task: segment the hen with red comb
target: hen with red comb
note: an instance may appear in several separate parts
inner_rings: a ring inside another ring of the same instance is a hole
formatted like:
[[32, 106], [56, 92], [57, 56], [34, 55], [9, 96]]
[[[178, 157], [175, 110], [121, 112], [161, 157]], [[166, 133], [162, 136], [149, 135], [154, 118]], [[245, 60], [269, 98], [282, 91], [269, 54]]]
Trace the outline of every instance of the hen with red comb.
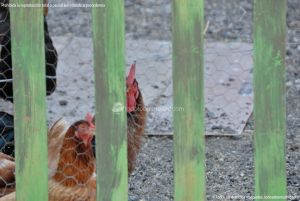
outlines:
[[[146, 109], [143, 100], [142, 94], [139, 88], [138, 83], [135, 76], [136, 68], [136, 61], [131, 66], [129, 73], [126, 79], [126, 92], [127, 108], [126, 106], [127, 112], [127, 132], [128, 148], [127, 146], [128, 152], [128, 170], [129, 174], [134, 170], [136, 162], [137, 155], [141, 149], [142, 139], [144, 135], [144, 131], [146, 123]], [[92, 122], [94, 125], [95, 119], [93, 118]], [[95, 146], [95, 139], [93, 139], [93, 143]], [[95, 148], [94, 151], [95, 154]]]

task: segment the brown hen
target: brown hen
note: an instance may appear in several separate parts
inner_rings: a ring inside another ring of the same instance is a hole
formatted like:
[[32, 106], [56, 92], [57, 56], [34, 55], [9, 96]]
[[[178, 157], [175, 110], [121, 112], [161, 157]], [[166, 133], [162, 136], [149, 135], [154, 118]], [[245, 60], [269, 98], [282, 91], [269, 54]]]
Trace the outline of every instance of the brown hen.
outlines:
[[91, 122], [82, 120], [73, 124], [67, 131], [63, 142], [57, 169], [57, 171], [49, 182], [49, 201], [92, 201], [96, 200], [96, 189], [93, 184], [95, 169], [95, 160], [94, 155], [92, 150], [92, 146], [91, 142], [93, 137], [94, 127]]
[[142, 94], [139, 88], [137, 80], [135, 79], [136, 63], [135, 61], [131, 67], [128, 75], [126, 81], [126, 85], [127, 91], [126, 95], [127, 99], [127, 129], [128, 151], [128, 169], [129, 175], [134, 170], [136, 162], [137, 155], [139, 152], [141, 147], [142, 139], [144, 135], [144, 131], [146, 124], [146, 109], [143, 100]]
[[[49, 159], [49, 175], [53, 174], [48, 183], [49, 187], [49, 201], [96, 201], [96, 189], [95, 166], [95, 159], [93, 154], [91, 141], [92, 141], [94, 130], [94, 126], [91, 121], [81, 120], [76, 122], [70, 126], [66, 132], [62, 120], [57, 121], [49, 131], [48, 140], [51, 135], [49, 146], [53, 145], [52, 149], [48, 149], [54, 151], [51, 155], [49, 151], [49, 158], [51, 157], [54, 161], [54, 162]], [[0, 198], [0, 201], [15, 201], [15, 192]], [[57, 150], [61, 147], [59, 152], [54, 149], [55, 140], [57, 143]], [[55, 167], [56, 171], [50, 169]]]
[[[139, 88], [138, 83], [135, 77], [136, 65], [135, 61], [131, 66], [129, 73], [126, 79], [126, 89], [127, 108], [126, 106], [127, 112], [127, 136], [128, 144], [127, 148], [128, 158], [128, 173], [131, 174], [135, 168], [137, 156], [141, 148], [142, 141], [146, 124], [146, 109], [143, 100], [142, 94]], [[93, 139], [93, 143], [95, 146], [95, 139]], [[92, 121], [95, 123], [95, 116]]]

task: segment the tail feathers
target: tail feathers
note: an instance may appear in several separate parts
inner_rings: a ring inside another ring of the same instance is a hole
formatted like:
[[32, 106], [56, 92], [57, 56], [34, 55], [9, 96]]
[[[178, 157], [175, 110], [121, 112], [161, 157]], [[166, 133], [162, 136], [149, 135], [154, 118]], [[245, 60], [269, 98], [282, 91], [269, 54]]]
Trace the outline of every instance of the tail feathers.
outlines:
[[59, 120], [55, 122], [48, 132], [48, 156], [49, 178], [50, 178], [55, 174], [59, 160], [60, 152], [66, 132], [68, 128], [67, 122], [65, 120], [61, 119], [59, 119]]
[[68, 124], [65, 120], [61, 118], [62, 119], [57, 120], [52, 126], [49, 130], [48, 133], [48, 141], [50, 137], [51, 138], [58, 138], [56, 137], [61, 138], [59, 137], [63, 138], [64, 136], [64, 132], [66, 132], [68, 128]]

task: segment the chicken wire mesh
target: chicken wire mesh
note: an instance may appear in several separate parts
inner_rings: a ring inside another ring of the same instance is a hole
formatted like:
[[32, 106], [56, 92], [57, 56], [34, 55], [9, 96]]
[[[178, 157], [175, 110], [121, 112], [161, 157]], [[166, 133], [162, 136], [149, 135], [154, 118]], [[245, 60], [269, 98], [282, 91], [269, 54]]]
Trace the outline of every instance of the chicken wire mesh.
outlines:
[[[47, 96], [49, 126], [59, 118], [63, 117], [69, 122], [75, 122], [81, 117], [88, 112], [94, 113], [94, 93], [98, 86], [94, 90], [93, 59], [93, 53], [91, 31], [91, 8], [50, 8], [48, 17], [45, 21], [46, 67], [47, 73], [47, 94], [52, 96]], [[139, 95], [143, 102], [138, 102], [139, 112], [127, 112], [128, 123], [128, 142], [129, 172], [133, 171], [135, 166], [137, 153], [142, 145], [141, 138], [145, 125], [146, 118], [147, 124], [145, 130], [145, 135], [154, 136], [166, 135], [170, 137], [173, 133], [173, 121], [172, 116], [173, 112], [182, 112], [183, 107], [173, 108], [172, 103], [173, 99], [172, 70], [172, 45], [170, 41], [170, 34], [163, 41], [145, 37], [138, 38], [134, 32], [126, 35], [126, 75], [129, 74], [132, 63], [136, 60], [136, 72], [135, 77], [138, 84]], [[207, 41], [205, 45], [205, 74], [206, 126], [206, 134], [217, 135], [237, 135], [241, 134], [252, 111], [252, 45], [241, 41], [233, 43], [226, 41], [219, 42]], [[9, 22], [9, 13], [4, 8], [2, 16], [2, 27], [1, 58], [1, 80], [9, 80], [1, 83], [1, 96], [4, 100], [12, 101], [11, 78], [12, 80]], [[60, 184], [72, 184], [82, 186], [90, 185], [87, 179], [83, 182], [77, 176], [85, 173], [82, 168], [76, 168], [77, 157], [68, 162], [65, 161], [57, 172], [54, 171], [52, 177], [56, 174]], [[11, 154], [4, 150], [13, 150], [13, 137], [8, 141], [6, 137], [8, 127], [13, 130], [13, 123], [5, 124], [7, 118], [13, 119], [9, 114], [3, 113], [3, 118], [4, 129], [1, 133], [5, 145], [1, 152]], [[85, 152], [73, 150], [62, 145], [60, 154], [64, 155], [85, 156]], [[56, 21], [58, 13], [66, 18], [66, 20], [57, 22], [54, 27], [52, 22], [49, 29], [52, 34], [50, 40], [47, 28], [47, 21]], [[146, 8], [141, 18], [143, 26], [150, 19]], [[78, 18], [86, 22], [75, 26], [74, 21]], [[213, 25], [213, 19], [209, 19], [208, 33]], [[76, 135], [64, 140], [76, 141]], [[129, 13], [131, 4], [126, 3], [125, 6]], [[11, 112], [12, 104], [7, 105], [6, 110]], [[128, 25], [127, 29], [133, 30], [137, 27]], [[57, 30], [65, 33], [55, 36]], [[66, 30], [69, 23], [74, 26]], [[89, 170], [88, 175], [91, 176], [93, 171]], [[72, 123], [65, 126], [72, 128]], [[53, 0], [48, 3], [58, 3]], [[170, 14], [170, 9], [164, 15]], [[155, 36], [155, 31], [149, 35]], [[82, 13], [77, 16], [73, 13]], [[91, 163], [87, 166], [92, 168]]]
[[[287, 100], [287, 120], [288, 128], [293, 128], [289, 130], [293, 139], [298, 132], [299, 134], [300, 122], [300, 112], [299, 101], [300, 81], [300, 74], [298, 66], [300, 65], [300, 57], [298, 56], [300, 51], [300, 17], [295, 15], [292, 11], [299, 11], [295, 9], [296, 3], [294, 3], [293, 8], [290, 9], [290, 12], [287, 13], [287, 32], [286, 55], [286, 64], [287, 68], [286, 85], [287, 89], [286, 90], [287, 96], [286, 94]], [[295, 138], [298, 144], [300, 144], [300, 140]]]
[[[12, 58], [10, 25], [9, 0], [2, 0], [0, 3], [0, 74], [0, 96], [1, 100], [0, 113], [0, 162], [0, 173], [1, 171], [0, 180], [0, 197], [13, 191], [15, 187], [14, 173], [15, 169], [14, 164], [14, 137], [13, 114], [13, 91]], [[47, 10], [45, 7], [44, 12], [45, 50], [46, 76], [46, 95], [52, 94], [55, 89], [56, 85], [57, 52], [53, 45], [53, 43], [48, 31], [48, 27], [46, 19]]]
[[287, 157], [286, 155], [287, 165], [287, 180], [289, 195], [296, 195], [295, 199], [299, 199], [299, 194], [300, 190], [299, 185], [300, 178], [299, 163], [300, 155], [299, 157], [300, 137], [300, 100], [300, 68], [299, 70], [300, 63], [300, 59], [299, 55], [300, 51], [300, 16], [299, 18], [300, 10], [296, 8], [300, 7], [299, 6], [299, 1], [290, 1], [290, 5], [287, 13], [287, 28], [286, 61], [286, 67], [287, 71], [286, 76], [286, 92], [287, 114], [287, 144], [286, 149]]
[[[47, 97], [48, 109], [48, 122], [49, 126], [48, 139], [49, 167], [49, 200], [61, 200], [66, 198], [70, 199], [70, 195], [67, 187], [73, 187], [80, 190], [76, 193], [73, 192], [72, 199], [80, 200], [84, 200], [88, 197], [95, 197], [95, 156], [94, 151], [95, 137], [86, 139], [86, 134], [89, 129], [83, 128], [91, 123], [91, 121], [78, 123], [78, 119], [88, 112], [94, 113], [94, 83], [93, 66], [92, 61], [93, 57], [92, 38], [77, 37], [73, 35], [71, 31], [63, 36], [49, 37], [47, 20], [46, 15], [44, 21], [45, 30], [46, 64], [46, 73], [47, 95], [52, 95]], [[3, 101], [0, 109], [6, 112], [1, 113], [1, 130], [2, 144], [1, 152], [14, 156], [14, 148], [13, 115], [12, 75], [9, 14], [8, 9], [3, 9], [3, 26], [3, 39], [1, 45], [1, 97]], [[130, 174], [134, 169], [137, 154], [140, 148], [145, 122], [145, 109], [141, 93], [138, 87], [139, 83], [136, 81], [134, 69], [130, 70], [129, 68], [134, 61], [133, 59], [128, 66], [127, 73], [129, 73], [126, 83], [127, 91], [127, 97], [131, 96], [135, 99], [133, 103], [129, 102], [125, 108], [129, 111], [127, 115], [128, 121], [128, 170]], [[14, 180], [11, 184], [3, 176], [1, 186], [3, 190], [0, 196], [1, 197], [11, 192], [7, 187], [13, 186], [14, 190]], [[78, 3], [79, 7], [70, 8], [71, 12], [78, 11], [82, 9]], [[87, 7], [87, 14], [89, 20], [91, 17], [91, 9]], [[55, 121], [63, 116], [66, 122]], [[14, 178], [14, 169], [11, 169], [12, 178]], [[91, 147], [86, 148], [84, 143], [88, 143]], [[90, 25], [87, 32], [91, 32], [91, 26]], [[52, 192], [61, 192], [61, 195], [56, 194]], [[65, 9], [57, 8], [58, 12]], [[86, 133], [81, 134], [82, 130], [86, 130]], [[130, 111], [132, 106], [135, 111]], [[83, 18], [86, 16], [82, 15], [79, 17]], [[66, 1], [63, 5], [67, 5]], [[56, 87], [56, 80], [58, 84]]]
[[[164, 18], [169, 19], [171, 14], [170, 3], [135, 1], [132, 5], [126, 0], [125, 4], [126, 14], [126, 77], [130, 71], [131, 64], [136, 61], [136, 78], [147, 112], [147, 124], [145, 130], [145, 137], [141, 145], [141, 153], [136, 165], [135, 171], [131, 174], [129, 187], [131, 200], [143, 198], [146, 193], [150, 197], [160, 197], [164, 195], [164, 199], [158, 198], [156, 200], [172, 200], [172, 184], [173, 180], [172, 161], [162, 151], [160, 157], [152, 150], [147, 149], [148, 143], [152, 137], [168, 136], [172, 138], [173, 132], [173, 112], [182, 112], [183, 107], [173, 108], [172, 59], [172, 47], [170, 39], [170, 23], [165, 26], [159, 26], [160, 22], [165, 25]], [[253, 66], [252, 59], [252, 52], [253, 48], [251, 42], [238, 37], [238, 32], [235, 28], [239, 20], [229, 27], [216, 27], [214, 18], [208, 18], [209, 23], [207, 33], [209, 35], [218, 28], [219, 40], [212, 38], [206, 39], [205, 50], [206, 116], [207, 134], [220, 136], [231, 135], [237, 136], [242, 134], [252, 112], [252, 70]], [[91, 22], [90, 9], [67, 8], [70, 10], [59, 8], [51, 8], [47, 19], [60, 22], [49, 25], [50, 31], [64, 33], [61, 35], [53, 38], [59, 57], [57, 72], [57, 89], [48, 99], [50, 121], [54, 121], [59, 117], [64, 117], [70, 122], [74, 122], [78, 116], [83, 116], [87, 111], [94, 112], [94, 92], [99, 88], [94, 89], [92, 36], [90, 28]], [[251, 18], [253, 13], [243, 11], [244, 7], [236, 6], [233, 9], [240, 13], [240, 21]], [[222, 33], [229, 32], [222, 29], [236, 30], [232, 34], [237, 35], [236, 42], [232, 39], [220, 40]], [[216, 11], [215, 15], [222, 15], [224, 21], [228, 21], [226, 11], [220, 13]], [[147, 10], [147, 6], [154, 6], [157, 10], [157, 16], [151, 11]], [[132, 121], [130, 112], [126, 117], [135, 125], [136, 120]], [[168, 4], [167, 9], [160, 8], [161, 4]], [[137, 13], [135, 19], [131, 18], [132, 13]], [[63, 18], [68, 20], [58, 21]], [[164, 175], [162, 179], [160, 175]]]
[[[252, 84], [253, 72], [252, 54], [253, 50], [251, 35], [252, 17], [252, 8], [246, 4], [232, 3], [220, 10], [219, 1], [212, 1], [206, 5], [207, 13], [206, 19], [207, 27], [205, 49], [205, 117], [206, 135], [229, 136], [236, 136], [244, 134], [245, 128], [253, 132], [253, 120], [251, 116], [253, 108], [253, 88]], [[171, 3], [167, 1], [152, 1], [125, 0], [126, 18], [126, 76], [129, 72], [131, 64], [136, 61], [136, 78], [147, 112], [147, 124], [145, 130], [145, 136], [173, 136], [173, 112], [182, 112], [183, 107], [176, 108], [172, 106], [173, 89], [172, 80], [172, 69], [171, 18]], [[97, 87], [94, 90], [93, 59], [91, 20], [91, 13], [90, 8], [50, 8], [48, 17], [50, 34], [59, 58], [58, 62], [47, 62], [47, 67], [53, 70], [57, 67], [57, 85], [54, 92], [48, 89], [48, 94], [53, 93], [47, 98], [48, 106], [48, 118], [51, 126], [58, 118], [63, 117], [69, 122], [75, 122], [88, 112], [94, 113], [94, 93]], [[144, 195], [146, 190], [154, 196], [159, 193], [156, 189], [158, 185], [162, 191], [167, 192], [168, 200], [172, 200], [172, 171], [168, 170], [167, 182], [158, 177], [149, 179], [154, 173], [144, 173], [145, 163], [142, 157], [137, 165], [137, 171], [133, 173], [132, 182], [138, 183], [129, 189], [136, 194]], [[8, 15], [6, 10], [1, 8], [1, 23], [0, 27], [1, 35], [1, 69], [0, 96], [6, 100], [11, 100], [11, 93], [4, 90], [11, 84], [1, 81], [11, 79], [11, 64], [4, 61], [11, 57], [8, 45], [10, 40]], [[13, 156], [13, 139], [10, 134], [13, 130], [12, 116], [6, 113], [1, 113], [0, 130], [2, 141], [1, 152]], [[287, 109], [295, 115], [288, 117], [288, 127], [299, 128], [299, 108], [297, 104], [298, 96], [288, 96], [294, 106]], [[289, 86], [300, 84], [297, 78], [300, 73], [295, 69], [295, 61], [288, 61], [292, 58], [296, 58], [293, 51], [287, 62], [291, 66], [289, 71], [295, 78], [287, 81], [288, 88], [287, 93], [295, 94], [294, 88]], [[290, 24], [296, 37], [289, 39], [288, 48], [297, 49], [299, 45], [299, 24]], [[140, 116], [127, 113], [129, 128], [144, 128], [138, 121]], [[12, 105], [6, 102], [2, 104], [1, 109], [11, 113]], [[2, 187], [7, 193], [11, 183], [2, 179]], [[291, 131], [294, 140], [299, 140], [295, 135], [298, 131], [293, 129]], [[46, 46], [46, 51], [56, 54], [54, 49]], [[72, 175], [66, 175], [62, 177], [72, 180]], [[76, 182], [79, 186], [91, 184]], [[127, 139], [135, 139], [133, 135], [129, 135]], [[139, 148], [143, 144], [139, 142], [135, 147]], [[147, 157], [147, 153], [143, 152], [143, 157]], [[71, 163], [67, 163], [71, 167], [75, 167]], [[162, 181], [168, 183], [161, 186]], [[48, 3], [58, 3], [53, 0]], [[82, 1], [69, 1], [77, 3]], [[135, 163], [135, 157], [131, 160]], [[128, 130], [129, 134], [134, 132]]]
[[[215, 0], [206, 2], [206, 23], [210, 22], [206, 33], [205, 54], [205, 87], [206, 101], [205, 106], [206, 126], [206, 134], [221, 136], [242, 136], [241, 141], [228, 142], [223, 137], [217, 147], [208, 147], [208, 194], [212, 195], [216, 192], [234, 192], [238, 194], [253, 195], [253, 164], [253, 160], [247, 160], [253, 157], [252, 137], [253, 133], [253, 120], [252, 116], [253, 102], [253, 58], [252, 33], [253, 1], [227, 1]], [[173, 131], [173, 124], [172, 113], [181, 111], [185, 108], [172, 108], [172, 57], [171, 34], [171, 1], [161, 1], [125, 0], [126, 18], [126, 73], [128, 74], [132, 61], [137, 60], [136, 76], [147, 111], [147, 124], [145, 132], [145, 137], [136, 167], [130, 178], [130, 193], [132, 200], [144, 199], [149, 200], [173, 200], [173, 176], [172, 141], [166, 141], [164, 136], [168, 136], [172, 139]], [[82, 115], [87, 111], [93, 111], [93, 88], [89, 88], [93, 84], [91, 70], [92, 61], [91, 52], [91, 31], [85, 27], [91, 24], [90, 12], [82, 9], [80, 15], [74, 10], [69, 12], [65, 11], [60, 13], [66, 21], [60, 21], [59, 26], [52, 24], [52, 32], [71, 33], [65, 36], [70, 41], [82, 41], [80, 45], [74, 45], [70, 54], [65, 52], [65, 58], [71, 57], [68, 66], [70, 73], [66, 73], [61, 83], [64, 87], [73, 87], [71, 91], [61, 90], [56, 91], [61, 94], [56, 97], [52, 96], [53, 105], [65, 112], [61, 115], [71, 119], [78, 114]], [[294, 117], [300, 114], [295, 111], [291, 123], [293, 127], [297, 127], [299, 121]], [[75, 61], [76, 57], [91, 62], [88, 64], [79, 65]], [[51, 15], [51, 10], [49, 18], [59, 21], [59, 15]], [[71, 86], [64, 83], [69, 79], [75, 80]], [[69, 76], [71, 71], [79, 73], [75, 77]], [[295, 177], [291, 175], [291, 182], [297, 183]], [[56, 111], [51, 111], [53, 116], [59, 116]], [[71, 42], [65, 50], [72, 46], [76, 42]], [[75, 95], [79, 88], [83, 93], [79, 94]], [[293, 100], [296, 108], [297, 95]], [[237, 182], [241, 185], [232, 185], [232, 181]], [[70, 99], [64, 94], [72, 94]], [[213, 154], [212, 150], [217, 150], [217, 155]], [[85, 92], [89, 90], [88, 95], [82, 96]], [[291, 147], [296, 151], [297, 144]], [[85, 59], [83, 55], [87, 55], [90, 59]], [[244, 152], [243, 143], [247, 145]], [[60, 74], [68, 70], [61, 70]], [[294, 168], [294, 174], [298, 171]], [[61, 58], [62, 62], [67, 59]], [[241, 158], [235, 159], [236, 155]], [[83, 107], [81, 101], [85, 103]], [[219, 181], [219, 177], [224, 180]], [[291, 129], [294, 134], [297, 133]], [[298, 157], [295, 153], [294, 157]]]
[[[95, 128], [93, 122], [92, 117], [87, 116], [86, 120], [79, 120], [68, 126], [67, 126], [63, 120], [57, 121], [51, 128], [48, 135], [48, 150], [49, 148], [48, 157], [50, 174], [49, 177], [49, 194], [48, 198], [50, 201], [59, 200], [96, 200], [95, 196], [96, 196], [95, 159], [92, 147], [93, 136]], [[61, 138], [58, 142], [57, 137]]]

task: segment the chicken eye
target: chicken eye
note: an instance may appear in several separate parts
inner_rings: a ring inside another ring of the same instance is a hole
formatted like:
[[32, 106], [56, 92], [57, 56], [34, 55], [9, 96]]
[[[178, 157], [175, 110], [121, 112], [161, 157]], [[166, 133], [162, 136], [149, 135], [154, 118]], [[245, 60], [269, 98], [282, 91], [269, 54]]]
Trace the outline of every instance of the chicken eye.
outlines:
[[84, 124], [81, 124], [77, 126], [76, 129], [76, 130], [80, 132], [84, 132], [89, 129], [89, 126]]
[[135, 89], [131, 86], [132, 87], [127, 88], [127, 94], [134, 94], [135, 93]]

